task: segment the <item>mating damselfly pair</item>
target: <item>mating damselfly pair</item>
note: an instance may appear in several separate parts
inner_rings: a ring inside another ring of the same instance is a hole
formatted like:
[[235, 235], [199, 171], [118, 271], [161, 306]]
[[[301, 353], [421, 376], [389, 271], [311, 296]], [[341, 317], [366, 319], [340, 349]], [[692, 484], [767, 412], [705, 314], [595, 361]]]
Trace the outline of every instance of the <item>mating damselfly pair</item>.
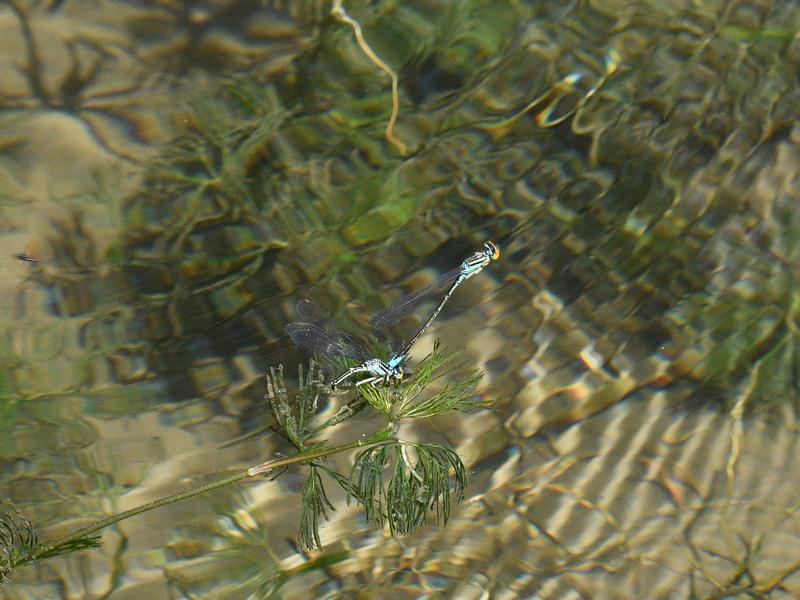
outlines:
[[301, 321], [288, 324], [285, 330], [296, 345], [317, 355], [325, 364], [337, 364], [348, 361], [353, 365], [332, 380], [331, 387], [336, 389], [348, 383], [357, 388], [363, 385], [379, 386], [399, 383], [406, 374], [403, 368], [414, 345], [429, 327], [458, 286], [466, 280], [480, 272], [492, 261], [500, 258], [500, 250], [493, 242], [487, 241], [482, 249], [466, 258], [459, 266], [443, 275], [435, 282], [402, 298], [390, 306], [377, 312], [372, 319], [373, 329], [378, 332], [397, 322], [429, 298], [444, 292], [444, 296], [425, 322], [399, 352], [393, 353], [388, 360], [377, 359], [352, 336], [346, 333], [319, 307], [309, 300], [301, 300], [296, 307]]

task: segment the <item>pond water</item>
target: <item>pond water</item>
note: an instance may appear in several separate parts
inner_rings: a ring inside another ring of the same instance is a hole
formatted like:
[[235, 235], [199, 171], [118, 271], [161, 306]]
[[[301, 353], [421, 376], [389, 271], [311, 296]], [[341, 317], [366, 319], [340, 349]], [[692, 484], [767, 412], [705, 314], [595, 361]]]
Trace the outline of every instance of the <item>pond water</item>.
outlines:
[[[103, 518], [295, 451], [276, 425], [265, 391], [268, 368], [284, 364], [288, 382], [307, 356], [283, 332], [301, 298], [313, 299], [360, 339], [370, 336], [370, 316], [408, 292], [424, 288], [491, 239], [502, 256], [459, 287], [430, 329], [412, 349], [411, 371], [438, 341], [484, 374], [476, 394], [489, 408], [395, 424], [401, 439], [451, 446], [465, 465], [470, 484], [446, 526], [435, 519], [404, 537], [375, 526], [335, 482], [324, 479], [332, 509], [320, 529], [321, 548], [305, 551], [297, 540], [307, 467], [261, 476], [140, 515], [103, 530], [101, 546], [14, 569], [3, 589], [6, 598], [724, 598], [800, 597], [798, 399], [800, 388], [800, 184], [800, 4], [779, 0], [369, 1], [278, 0], [152, 1], [8, 0], [0, 8], [0, 435], [1, 495], [29, 519], [45, 541]], [[379, 411], [368, 409], [319, 439], [344, 444], [386, 424]], [[393, 348], [411, 337], [436, 304], [428, 302], [387, 331]], [[353, 452], [329, 457], [324, 466], [349, 475]], [[322, 419], [332, 416], [348, 397], [321, 398]]]

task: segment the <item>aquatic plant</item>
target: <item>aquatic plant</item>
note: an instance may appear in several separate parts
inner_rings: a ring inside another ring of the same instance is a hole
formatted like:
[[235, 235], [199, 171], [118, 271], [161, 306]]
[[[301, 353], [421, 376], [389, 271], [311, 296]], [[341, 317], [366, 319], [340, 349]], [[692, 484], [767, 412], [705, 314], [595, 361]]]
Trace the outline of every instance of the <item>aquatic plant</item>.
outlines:
[[[298, 540], [302, 551], [321, 548], [320, 526], [334, 508], [325, 489], [327, 479], [344, 488], [348, 502], [355, 501], [363, 507], [367, 520], [377, 526], [387, 526], [391, 534], [408, 534], [424, 524], [432, 513], [437, 524], [446, 525], [451, 513], [453, 497], [457, 503], [462, 499], [467, 480], [465, 467], [455, 451], [447, 445], [404, 441], [397, 434], [399, 420], [433, 417], [453, 411], [464, 411], [484, 406], [485, 402], [474, 392], [482, 374], [476, 370], [459, 376], [454, 374], [463, 364], [453, 364], [454, 355], [443, 351], [436, 344], [431, 354], [421, 361], [415, 374], [396, 386], [354, 388], [352, 398], [334, 416], [320, 423], [317, 410], [322, 396], [331, 393], [321, 368], [312, 361], [306, 369], [298, 368], [297, 392], [291, 394], [287, 391], [283, 366], [272, 368], [266, 378], [266, 394], [279, 430], [296, 449], [295, 455], [272, 459], [218, 480], [177, 493], [103, 519], [55, 540], [40, 542], [31, 522], [12, 506], [0, 517], [0, 580], [6, 581], [15, 568], [41, 559], [99, 546], [98, 531], [130, 517], [238, 482], [267, 474], [277, 478], [291, 466], [302, 465], [308, 469], [308, 476], [302, 491], [302, 504]], [[385, 427], [345, 443], [330, 446], [320, 435], [351, 419], [369, 405], [385, 417]], [[360, 448], [349, 474], [339, 473], [323, 462], [326, 457]], [[428, 391], [433, 384], [445, 378], [449, 380], [437, 391]]]

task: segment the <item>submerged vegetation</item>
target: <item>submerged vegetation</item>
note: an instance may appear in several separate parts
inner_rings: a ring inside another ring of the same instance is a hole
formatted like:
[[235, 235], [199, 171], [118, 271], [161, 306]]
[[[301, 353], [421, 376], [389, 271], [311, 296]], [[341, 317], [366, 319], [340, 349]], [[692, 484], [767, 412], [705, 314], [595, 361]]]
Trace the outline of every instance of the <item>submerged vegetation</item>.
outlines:
[[[148, 401], [186, 405], [244, 399], [224, 415], [233, 430], [249, 432], [264, 366], [286, 320], [278, 308], [303, 289], [338, 306], [344, 296], [366, 307], [382, 306], [387, 286], [414, 288], [430, 274], [400, 277], [435, 247], [455, 255], [480, 236], [506, 240], [511, 270], [488, 325], [506, 346], [501, 354], [486, 348], [487, 363], [502, 379], [510, 413], [494, 440], [473, 436], [469, 454], [492, 475], [487, 502], [433, 540], [413, 539], [398, 553], [323, 524], [346, 499], [364, 508], [365, 520], [399, 536], [426, 521], [444, 523], [463, 492], [465, 469], [451, 448], [414, 439], [397, 422], [472, 407], [476, 375], [452, 379], [443, 368], [426, 380], [423, 367], [400, 387], [361, 387], [338, 412], [318, 413], [328, 393], [316, 366], [304, 368], [297, 383], [279, 367], [268, 371], [268, 398], [282, 434], [295, 450], [211, 484], [163, 499], [159, 506], [242, 480], [303, 475], [287, 506], [300, 509], [298, 546], [326, 551], [288, 559], [269, 583], [317, 567], [328, 572], [294, 582], [299, 588], [320, 580], [354, 596], [367, 585], [409, 583], [442, 595], [457, 595], [472, 574], [491, 575], [473, 583], [485, 596], [512, 589], [522, 596], [594, 593], [639, 597], [798, 594], [797, 557], [780, 550], [798, 529], [797, 495], [790, 472], [800, 403], [800, 314], [797, 180], [800, 42], [794, 3], [647, 3], [435, 2], [276, 0], [225, 3], [218, 13], [160, 6], [156, 25], [167, 43], [175, 31], [188, 31], [179, 61], [160, 60], [176, 47], [165, 43], [147, 64], [196, 65], [199, 46], [221, 66], [236, 34], [227, 15], [238, 6], [285, 5], [303, 23], [299, 33], [267, 15], [265, 28], [242, 19], [264, 42], [247, 48], [270, 56], [271, 30], [292, 45], [260, 63], [211, 88], [203, 76], [178, 122], [179, 134], [144, 171], [144, 184], [122, 205], [122, 232], [106, 255], [85, 242], [91, 229], [73, 224], [58, 231], [63, 251], [29, 269], [40, 280], [63, 347], [79, 349], [28, 368], [42, 337], [60, 339], [40, 326], [41, 310], [18, 327], [0, 384], [15, 401], [38, 400], [52, 391], [76, 400], [36, 425], [44, 432], [86, 394], [102, 397], [82, 416], [145, 414]], [[265, 501], [253, 527], [221, 524], [168, 534], [196, 545], [166, 566], [192, 580], [184, 594], [214, 598], [196, 579], [231, 570], [217, 543], [227, 533], [241, 560], [234, 574], [269, 570], [255, 547], [274, 536], [281, 514]], [[157, 506], [147, 505], [44, 544], [20, 513], [0, 510], [3, 574], [24, 563], [92, 544], [100, 528]], [[51, 472], [54, 454], [73, 452], [75, 436], [62, 432], [68, 443], [38, 435], [43, 460], [20, 471], [33, 451], [7, 434], [7, 492], [31, 520], [46, 513], [50, 492], [34, 478]], [[38, 105], [83, 118], [98, 112], [83, 91], [64, 104], [48, 79], [30, 77]], [[115, 501], [132, 481], [111, 466], [99, 472], [113, 492], [88, 498], [84, 519], [101, 502]], [[326, 569], [352, 550], [382, 554], [381, 568], [356, 559], [348, 569]], [[38, 437], [13, 404], [4, 403], [4, 427]], [[143, 6], [135, 6], [134, 30], [149, 34]], [[383, 421], [366, 435], [360, 411], [371, 412]], [[144, 50], [115, 40], [110, 58], [130, 49]], [[34, 73], [38, 60], [31, 41], [26, 72]], [[89, 70], [71, 70], [93, 91]], [[89, 426], [80, 447], [97, 442]], [[114, 116], [128, 114], [122, 105], [110, 104]]]
[[[265, 86], [262, 78], [248, 76], [225, 81], [214, 95], [193, 95], [190, 108], [181, 115], [181, 132], [144, 171], [146, 185], [122, 206], [125, 234], [104, 257], [129, 279], [137, 282], [135, 295], [168, 297], [177, 255], [182, 286], [217, 290], [236, 289], [221, 301], [230, 313], [215, 313], [216, 318], [235, 318], [263, 288], [261, 282], [241, 292], [241, 280], [264, 281], [265, 253], [286, 247], [283, 233], [296, 231], [295, 219], [304, 227], [321, 225], [316, 217], [307, 223], [304, 215], [286, 208], [300, 203], [291, 182], [307, 183], [293, 164], [279, 157], [276, 132], [295, 116], [290, 133], [300, 140], [324, 122], [334, 128], [333, 147], [357, 132], [352, 123], [325, 115], [304, 117], [302, 107], [286, 102], [284, 96], [293, 98], [291, 76], [281, 85]], [[292, 456], [281, 456], [213, 481], [104, 518], [59, 538], [41, 541], [33, 524], [10, 503], [0, 514], [0, 582], [9, 580], [14, 569], [47, 558], [100, 546], [100, 531], [128, 518], [236, 483], [262, 476], [279, 477], [291, 466], [301, 466], [307, 470], [297, 542], [304, 552], [322, 548], [321, 526], [335, 508], [326, 488], [340, 485], [348, 501], [362, 505], [367, 521], [396, 535], [409, 534], [430, 520], [441, 526], [447, 523], [454, 503], [463, 499], [467, 472], [457, 453], [446, 445], [404, 440], [399, 435], [399, 421], [427, 418], [482, 406], [484, 401], [475, 392], [481, 373], [456, 374], [461, 366], [437, 346], [410, 377], [396, 385], [355, 387], [348, 402], [331, 418], [321, 420], [317, 408], [332, 391], [317, 363], [299, 370], [297, 385], [287, 385], [282, 364], [266, 376], [267, 397], [279, 431], [297, 451]], [[405, 205], [408, 213], [388, 220], [391, 227], [406, 222], [418, 203], [418, 188], [409, 186], [400, 198], [392, 189], [420, 184], [393, 176], [376, 192], [376, 176], [352, 176], [352, 184], [363, 198], [349, 236], [356, 240], [382, 233], [376, 198], [389, 198], [392, 212]], [[328, 13], [340, 25], [346, 25], [369, 63], [391, 78], [391, 100], [367, 119], [385, 123], [384, 137], [403, 157], [408, 149], [394, 131], [399, 109], [398, 75], [366, 41], [360, 24], [335, 0]], [[369, 407], [383, 417], [384, 426], [344, 443], [330, 444], [325, 436]], [[183, 319], [197, 310], [171, 310], [180, 324], [173, 330], [158, 330], [159, 317], [141, 318], [143, 338], [152, 342], [196, 332], [197, 321]], [[349, 471], [338, 472], [324, 459], [345, 452], [355, 452]], [[141, 303], [135, 311], [158, 311], [151, 303]], [[324, 191], [331, 206], [337, 201], [329, 186]], [[379, 193], [385, 186], [392, 194]], [[385, 101], [382, 91], [375, 99]]]
[[[267, 397], [280, 431], [297, 451], [294, 455], [266, 461], [222, 479], [175, 494], [101, 520], [56, 540], [40, 542], [31, 522], [10, 505], [0, 519], [0, 579], [6, 581], [14, 569], [41, 559], [99, 546], [98, 531], [130, 517], [238, 482], [266, 474], [277, 477], [295, 464], [307, 467], [308, 477], [302, 491], [302, 509], [298, 542], [304, 552], [321, 548], [320, 526], [334, 508], [324, 488], [328, 481], [344, 488], [348, 502], [354, 501], [363, 507], [367, 520], [378, 527], [387, 526], [391, 534], [408, 534], [424, 524], [432, 513], [437, 524], [445, 525], [450, 517], [453, 497], [457, 503], [462, 499], [467, 480], [465, 467], [453, 449], [445, 445], [405, 441], [397, 436], [398, 420], [434, 417], [449, 412], [475, 409], [485, 404], [474, 391], [482, 375], [477, 371], [458, 376], [454, 371], [460, 365], [452, 366], [454, 355], [441, 350], [437, 344], [430, 355], [422, 360], [416, 373], [398, 385], [377, 387], [367, 385], [355, 388], [351, 400], [332, 418], [319, 423], [318, 408], [322, 396], [332, 393], [319, 366], [312, 361], [307, 369], [299, 368], [297, 390], [293, 393], [288, 392], [282, 365], [271, 369], [266, 378]], [[330, 446], [321, 435], [351, 419], [365, 406], [371, 406], [386, 418], [384, 427], [349, 442]], [[340, 473], [323, 462], [326, 457], [360, 448], [348, 475]], [[429, 390], [445, 377], [449, 380], [438, 390]]]

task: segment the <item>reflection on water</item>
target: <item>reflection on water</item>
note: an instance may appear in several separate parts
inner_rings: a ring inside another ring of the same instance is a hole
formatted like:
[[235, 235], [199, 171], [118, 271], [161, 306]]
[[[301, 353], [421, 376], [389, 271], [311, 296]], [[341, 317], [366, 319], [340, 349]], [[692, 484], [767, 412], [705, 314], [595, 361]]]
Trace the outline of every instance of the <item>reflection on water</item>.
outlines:
[[[442, 419], [407, 434], [452, 443], [471, 471], [471, 496], [444, 530], [431, 526], [399, 541], [366, 527], [361, 513], [338, 496], [321, 555], [303, 556], [295, 547], [301, 477], [293, 473], [152, 512], [106, 532], [103, 548], [21, 569], [5, 590], [8, 597], [99, 597], [114, 588], [130, 595], [246, 597], [279, 588], [288, 597], [443, 593], [446, 597], [783, 597], [800, 595], [796, 547], [800, 499], [795, 486], [798, 350], [798, 82], [800, 7], [790, 2], [483, 1], [344, 2], [372, 49], [399, 74], [400, 113], [394, 132], [406, 148], [403, 156], [384, 134], [391, 107], [391, 84], [358, 44], [351, 28], [330, 17], [328, 1], [143, 3], [120, 1], [15, 2], [0, 7], [0, 190], [3, 314], [0, 323], [0, 419], [4, 494], [48, 536], [175, 491], [187, 481], [211, 477], [289, 449], [272, 431], [220, 449], [228, 441], [267, 423], [263, 374], [268, 365], [301, 359], [282, 331], [298, 298], [310, 296], [356, 330], [389, 300], [432, 281], [488, 238], [500, 243], [504, 258], [450, 301], [432, 332], [487, 372], [483, 394], [497, 400], [493, 410]], [[414, 328], [408, 322], [394, 329], [396, 342]]]

